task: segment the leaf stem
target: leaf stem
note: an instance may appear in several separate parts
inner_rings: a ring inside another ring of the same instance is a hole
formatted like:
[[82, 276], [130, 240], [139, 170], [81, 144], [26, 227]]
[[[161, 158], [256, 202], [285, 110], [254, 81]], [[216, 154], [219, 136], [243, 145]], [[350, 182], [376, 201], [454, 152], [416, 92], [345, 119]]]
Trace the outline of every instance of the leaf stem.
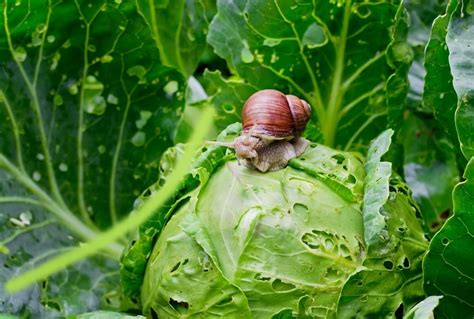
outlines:
[[338, 118], [338, 114], [344, 93], [341, 89], [342, 78], [344, 69], [344, 62], [346, 45], [350, 16], [351, 4], [351, 0], [346, 0], [345, 5], [341, 33], [337, 40], [337, 44], [335, 60], [335, 69], [327, 111], [325, 120], [319, 124], [321, 124], [326, 146], [334, 147], [336, 130], [337, 130]]
[[[42, 206], [46, 208], [64, 225], [73, 233], [83, 240], [89, 240], [93, 239], [98, 235], [95, 231], [87, 226], [70, 211], [66, 208], [60, 205], [45, 192], [32, 180], [25, 173], [20, 170], [13, 164], [2, 154], [0, 154], [0, 168], [2, 168], [14, 178], [31, 193], [37, 197]], [[115, 243], [108, 247], [110, 253], [116, 258], [120, 258], [121, 252], [123, 248], [122, 246]]]

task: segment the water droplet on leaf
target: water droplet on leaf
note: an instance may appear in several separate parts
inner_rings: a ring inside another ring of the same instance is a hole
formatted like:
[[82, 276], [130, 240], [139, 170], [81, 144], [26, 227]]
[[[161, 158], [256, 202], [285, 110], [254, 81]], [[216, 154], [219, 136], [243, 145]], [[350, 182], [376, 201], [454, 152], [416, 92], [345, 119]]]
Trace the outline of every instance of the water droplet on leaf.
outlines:
[[93, 76], [88, 75], [84, 84], [84, 110], [90, 114], [101, 115], [105, 112], [106, 108], [106, 102], [104, 98], [101, 94], [105, 86], [100, 82]]
[[140, 119], [135, 122], [136, 126], [138, 129], [142, 129], [146, 124], [149, 119], [151, 118], [152, 114], [150, 111], [140, 111]]
[[119, 101], [118, 102], [118, 98], [114, 95], [112, 94], [108, 94], [107, 98], [107, 102], [110, 104], [112, 104], [117, 105]]
[[163, 89], [164, 89], [165, 93], [170, 94], [170, 95], [174, 93], [178, 90], [178, 82], [176, 81], [170, 81], [165, 85]]
[[140, 147], [144, 145], [146, 140], [146, 135], [144, 132], [138, 131], [140, 132], [135, 133], [131, 140], [132, 144], [137, 147]]
[[34, 181], [40, 181], [42, 176], [41, 175], [39, 172], [35, 171], [32, 176]]
[[104, 145], [100, 145], [98, 148], [98, 150], [100, 154], [104, 154], [106, 151], [106, 147]]
[[16, 48], [13, 54], [14, 58], [19, 62], [24, 62], [26, 59], [27, 55], [26, 50], [22, 47], [21, 46]]
[[61, 163], [59, 166], [59, 170], [62, 172], [67, 172], [68, 170], [68, 165], [64, 163]]
[[103, 63], [110, 63], [113, 59], [114, 58], [110, 55], [104, 55], [104, 56], [100, 58], [100, 61]]
[[48, 43], [53, 43], [55, 40], [55, 36], [53, 35], [48, 35], [47, 38]]
[[264, 40], [263, 44], [267, 46], [272, 47], [280, 44], [281, 43], [281, 39], [276, 39], [268, 38]]

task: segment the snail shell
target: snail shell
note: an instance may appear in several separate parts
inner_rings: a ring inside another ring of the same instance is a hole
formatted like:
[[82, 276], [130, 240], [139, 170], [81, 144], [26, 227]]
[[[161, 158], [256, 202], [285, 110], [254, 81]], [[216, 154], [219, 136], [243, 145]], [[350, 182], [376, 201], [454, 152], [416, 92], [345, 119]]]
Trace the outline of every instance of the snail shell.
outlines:
[[269, 89], [255, 92], [246, 102], [243, 108], [242, 115], [243, 132], [267, 140], [290, 140], [294, 138], [299, 137], [304, 130], [311, 114], [311, 107], [307, 102], [293, 95], [286, 95], [276, 90]]

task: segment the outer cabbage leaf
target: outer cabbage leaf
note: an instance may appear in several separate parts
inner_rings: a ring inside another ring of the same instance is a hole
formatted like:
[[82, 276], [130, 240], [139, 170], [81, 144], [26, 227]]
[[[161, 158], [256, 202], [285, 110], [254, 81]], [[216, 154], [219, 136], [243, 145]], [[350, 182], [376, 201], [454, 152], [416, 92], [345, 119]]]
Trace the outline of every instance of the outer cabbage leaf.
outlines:
[[[150, 219], [140, 227], [135, 239], [132, 240], [130, 245], [122, 257], [120, 273], [123, 291], [128, 296], [136, 300], [139, 295], [140, 287], [142, 286], [146, 265], [156, 239], [169, 219], [183, 204], [190, 200], [191, 192], [205, 184], [209, 175], [227, 159], [234, 156], [229, 154], [224, 147], [216, 146], [203, 147], [197, 156], [191, 171], [169, 201]], [[163, 155], [160, 164], [160, 174], [157, 182], [148, 188], [141, 196], [136, 205], [139, 205], [140, 201], [157, 191], [166, 181], [166, 176], [172, 171], [174, 164], [178, 161], [182, 151], [182, 145], [179, 144], [169, 149]], [[219, 141], [229, 141], [240, 133], [241, 127], [240, 123], [230, 126], [220, 134]]]
[[439, 305], [439, 301], [443, 296], [430, 296], [425, 299], [416, 305], [411, 309], [409, 311], [403, 318], [406, 319], [434, 319], [434, 309]]
[[[318, 123], [326, 144], [340, 147], [365, 146], [374, 135], [374, 130], [379, 131], [387, 125], [387, 103], [392, 111], [399, 109], [407, 90], [406, 75], [412, 56], [411, 50], [404, 40], [406, 33], [406, 15], [399, 1], [250, 1], [242, 0], [230, 2], [218, 0], [218, 13], [211, 23], [208, 41], [214, 48], [217, 54], [224, 58], [232, 71], [251, 85], [259, 89], [273, 88], [305, 98], [314, 108], [314, 122]], [[386, 84], [393, 71], [392, 67], [402, 68], [392, 79], [391, 83]], [[387, 84], [390, 88], [390, 96], [386, 98], [384, 89]]]
[[395, 318], [395, 314], [398, 309], [408, 309], [423, 297], [421, 270], [422, 259], [428, 246], [422, 227], [421, 217], [417, 207], [411, 198], [410, 190], [391, 169], [391, 163], [382, 161], [382, 157], [389, 149], [393, 131], [387, 130], [377, 137], [370, 145], [365, 167], [366, 173], [364, 184], [363, 215], [365, 240], [367, 247], [367, 254], [361, 268], [352, 275], [345, 284], [339, 302], [338, 315], [342, 318], [361, 318], [380, 317]]

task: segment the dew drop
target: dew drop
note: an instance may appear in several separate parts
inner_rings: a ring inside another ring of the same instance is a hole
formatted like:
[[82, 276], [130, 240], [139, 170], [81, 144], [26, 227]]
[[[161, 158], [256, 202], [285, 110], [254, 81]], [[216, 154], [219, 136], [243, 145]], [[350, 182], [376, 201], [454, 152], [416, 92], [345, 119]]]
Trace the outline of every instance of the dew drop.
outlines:
[[111, 94], [110, 93], [107, 97], [107, 101], [110, 105], [111, 104], [117, 105], [119, 101], [118, 102], [118, 98], [115, 95]]
[[170, 95], [175, 93], [178, 89], [178, 82], [176, 81], [170, 81], [163, 88], [166, 94], [170, 94]]
[[61, 95], [57, 94], [56, 94], [53, 99], [53, 102], [55, 106], [59, 106], [63, 105], [63, 99]]
[[15, 49], [13, 54], [15, 59], [19, 62], [24, 62], [26, 59], [27, 55], [26, 50], [22, 47], [20, 46]]
[[42, 153], [38, 153], [36, 157], [38, 160], [43, 161], [45, 158], [43, 154]]
[[62, 172], [66, 172], [68, 171], [68, 167], [67, 164], [63, 163], [62, 162], [59, 166], [59, 170]]
[[38, 171], [34, 171], [32, 176], [34, 181], [40, 181], [42, 176], [41, 175]]
[[21, 213], [19, 217], [20, 221], [25, 225], [30, 225], [33, 218], [32, 213], [30, 211], [26, 211], [26, 212]]
[[53, 71], [57, 68], [59, 61], [61, 57], [61, 54], [58, 52], [57, 52], [53, 55], [52, 60], [52, 62], [50, 68], [51, 71]]
[[104, 55], [104, 56], [100, 58], [101, 63], [110, 63], [113, 59], [114, 58], [110, 55]]
[[278, 39], [266, 38], [263, 43], [266, 46], [272, 47], [280, 44], [281, 43], [281, 39]]
[[103, 145], [99, 145], [98, 150], [100, 154], [104, 154], [106, 151], [106, 147]]
[[78, 88], [77, 84], [73, 83], [75, 84], [72, 84], [72, 85], [68, 87], [68, 92], [72, 95], [76, 95], [78, 92]]
[[140, 132], [135, 133], [131, 140], [132, 144], [137, 147], [140, 147], [144, 145], [146, 140], [146, 135], [144, 132], [138, 131]]
[[53, 43], [55, 40], [55, 36], [53, 35], [48, 35], [47, 38], [48, 43]]
[[84, 109], [87, 113], [97, 115], [101, 115], [105, 113], [106, 107], [106, 102], [104, 98], [101, 94], [105, 86], [100, 82], [93, 76], [89, 75], [86, 79], [84, 86]]
[[122, 3], [122, 0], [115, 0], [115, 3], [120, 4]]
[[241, 49], [241, 53], [240, 55], [242, 62], [247, 63], [251, 63], [254, 61], [254, 57], [252, 53], [251, 52], [248, 47], [244, 47]]
[[144, 78], [147, 72], [147, 70], [141, 65], [136, 65], [127, 69], [127, 74], [130, 76], [135, 76], [139, 79], [139, 83], [146, 83], [145, 78]]
[[95, 45], [91, 44], [89, 44], [88, 47], [88, 51], [92, 52], [96, 52], [96, 48]]

